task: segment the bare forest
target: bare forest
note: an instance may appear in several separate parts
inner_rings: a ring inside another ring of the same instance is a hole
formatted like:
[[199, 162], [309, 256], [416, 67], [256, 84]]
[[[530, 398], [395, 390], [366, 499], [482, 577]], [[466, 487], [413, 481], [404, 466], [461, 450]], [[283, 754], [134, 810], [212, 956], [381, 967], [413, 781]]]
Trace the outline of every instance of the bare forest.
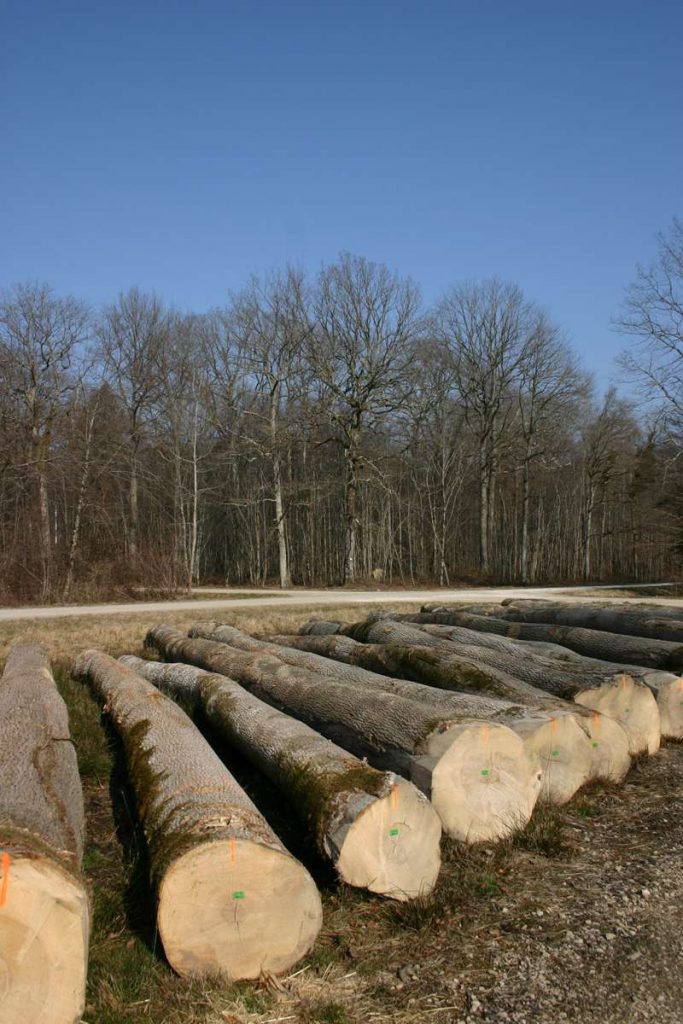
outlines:
[[[410, 585], [420, 581], [560, 582], [578, 580], [654, 580], [676, 572], [681, 519], [680, 419], [680, 391], [674, 393], [681, 365], [680, 299], [683, 241], [679, 224], [660, 240], [659, 263], [640, 272], [621, 313], [621, 330], [636, 337], [625, 367], [650, 388], [649, 402], [597, 391], [557, 324], [514, 284], [494, 280], [453, 285], [432, 308], [425, 308], [416, 284], [380, 265], [347, 254], [310, 277], [293, 267], [250, 282], [223, 305], [201, 314], [180, 312], [137, 287], [98, 310], [38, 282], [19, 284], [3, 292], [0, 312], [0, 602], [66, 601], [133, 593], [139, 585], [169, 592], [209, 581], [231, 585], [336, 585], [368, 580]], [[667, 273], [674, 288], [667, 340], [652, 312], [666, 292]]]

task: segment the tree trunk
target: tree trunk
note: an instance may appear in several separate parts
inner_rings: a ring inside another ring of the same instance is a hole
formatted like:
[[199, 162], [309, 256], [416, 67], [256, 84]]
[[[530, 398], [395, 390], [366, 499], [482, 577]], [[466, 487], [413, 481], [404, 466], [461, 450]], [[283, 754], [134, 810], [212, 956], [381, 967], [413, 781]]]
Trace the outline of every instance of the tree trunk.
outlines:
[[189, 699], [202, 711], [214, 729], [279, 787], [306, 825], [321, 854], [331, 860], [344, 882], [403, 901], [432, 891], [440, 868], [439, 844], [441, 831], [439, 820], [431, 805], [411, 784], [393, 774], [377, 772], [304, 724], [260, 701], [232, 680], [188, 665], [167, 665], [127, 656], [119, 660], [174, 697]]
[[602, 717], [546, 693], [503, 672], [428, 646], [408, 646], [360, 643], [347, 636], [288, 636], [274, 638], [275, 642], [404, 679], [409, 679], [421, 684], [422, 699], [448, 710], [451, 693], [441, 693], [441, 699], [435, 699], [435, 687], [447, 691], [462, 690], [476, 692], [500, 699], [505, 706], [491, 715], [495, 720], [504, 723], [524, 739], [531, 756], [537, 758], [544, 767], [542, 799], [555, 803], [562, 803], [569, 799], [579, 787], [594, 777], [620, 782], [630, 766], [627, 737], [623, 729], [611, 719], [596, 721]]
[[158, 895], [158, 929], [169, 963], [180, 975], [223, 975], [233, 979], [258, 977], [263, 971], [285, 972], [310, 949], [320, 929], [322, 914], [319, 895], [310, 874], [290, 854], [184, 712], [146, 680], [105, 654], [86, 650], [75, 660], [74, 676], [88, 680], [110, 714], [123, 742], [130, 779], [148, 846], [152, 880]]
[[139, 522], [138, 489], [137, 454], [137, 445], [133, 449], [129, 483], [129, 509], [130, 513], [129, 536], [129, 553], [132, 559], [136, 559], [138, 552]]
[[275, 516], [278, 544], [279, 576], [281, 588], [291, 588], [291, 579], [288, 561], [286, 527], [282, 491], [282, 480], [281, 463], [278, 445], [278, 428], [280, 397], [280, 383], [278, 380], [271, 391], [270, 416], [270, 427], [275, 506]]
[[346, 494], [346, 530], [345, 553], [344, 582], [354, 581], [358, 574], [357, 558], [358, 554], [358, 534], [359, 530], [358, 507], [358, 470], [359, 460], [355, 447], [351, 447], [346, 451], [347, 471]]
[[673, 646], [683, 644], [683, 609], [679, 620], [668, 618], [658, 619], [655, 614], [651, 614], [603, 607], [599, 604], [521, 600], [505, 600], [503, 608], [497, 607], [496, 615], [513, 621], [545, 623], [578, 626], [635, 637], [649, 638], [660, 643], [666, 642], [672, 646], [661, 648], [654, 644], [653, 650], [673, 652]]
[[63, 602], [67, 601], [71, 590], [74, 574], [80, 534], [80, 527], [85, 500], [90, 469], [92, 439], [97, 409], [87, 418], [84, 458], [72, 533], [67, 571], [62, 597]]
[[487, 450], [485, 442], [482, 442], [480, 452], [480, 566], [482, 573], [487, 574], [489, 570], [489, 482]]
[[464, 841], [492, 840], [509, 835], [528, 821], [540, 791], [542, 772], [529, 759], [521, 739], [509, 729], [480, 718], [482, 699], [463, 694], [458, 716], [439, 714], [438, 709], [376, 688], [366, 692], [341, 677], [331, 680], [309, 669], [291, 666], [269, 652], [237, 650], [215, 641], [189, 639], [170, 627], [157, 626], [148, 633], [147, 641], [168, 659], [183, 660], [236, 679], [261, 698], [303, 720], [356, 755], [370, 759], [378, 768], [394, 770], [408, 777], [429, 795], [448, 833]]
[[[548, 659], [532, 658], [524, 651], [498, 650], [456, 640], [432, 636], [406, 623], [399, 623], [384, 620], [359, 623], [344, 627], [343, 633], [365, 642], [426, 645], [439, 647], [472, 659], [476, 663], [499, 669], [538, 688], [601, 712], [617, 720], [626, 732], [629, 740], [629, 751], [633, 755], [643, 752], [654, 753], [659, 747], [661, 732], [658, 709], [654, 696], [645, 685], [624, 674], [613, 676], [609, 671], [592, 675], [585, 673], [577, 680], [577, 674]], [[478, 634], [463, 629], [459, 635], [466, 634], [469, 641]]]
[[527, 456], [524, 461], [522, 469], [522, 530], [520, 560], [520, 572], [522, 583], [527, 586], [529, 580], [529, 573], [528, 569], [529, 555], [529, 519], [530, 499], [529, 476], [529, 460]]
[[0, 1016], [4, 1024], [74, 1024], [84, 1010], [90, 915], [86, 886], [80, 874], [84, 826], [83, 799], [75, 751], [70, 739], [67, 710], [56, 688], [46, 654], [38, 644], [24, 643], [11, 647], [0, 685], [0, 844], [1, 858], [0, 909]]
[[[457, 640], [462, 637], [463, 628], [479, 632], [475, 642], [498, 649], [497, 644], [512, 643], [511, 651], [567, 663], [567, 668], [573, 675], [605, 678], [619, 674], [626, 674], [645, 684], [655, 695], [660, 714], [660, 724], [662, 738], [683, 739], [683, 680], [678, 674], [621, 661], [583, 655], [576, 652], [579, 647], [588, 649], [582, 638], [577, 642], [559, 639], [565, 630], [573, 634], [587, 634], [622, 641], [630, 638], [574, 627], [560, 627], [547, 624], [510, 622], [493, 617], [446, 610], [397, 618], [416, 623], [425, 631], [448, 640]], [[541, 641], [540, 636], [555, 637], [557, 642]], [[327, 622], [329, 629], [336, 624]], [[515, 638], [506, 642], [505, 637]]]

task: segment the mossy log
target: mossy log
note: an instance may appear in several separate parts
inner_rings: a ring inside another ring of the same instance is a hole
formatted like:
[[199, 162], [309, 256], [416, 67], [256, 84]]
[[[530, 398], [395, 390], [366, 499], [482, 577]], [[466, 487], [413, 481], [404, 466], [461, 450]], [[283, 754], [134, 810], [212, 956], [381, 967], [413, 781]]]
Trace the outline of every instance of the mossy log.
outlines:
[[[405, 621], [416, 622], [421, 629], [443, 638], [457, 641], [462, 639], [464, 629], [477, 632], [477, 642], [484, 641], [484, 646], [510, 645], [509, 650], [571, 663], [571, 674], [595, 677], [599, 673], [605, 676], [626, 673], [649, 687], [655, 696], [660, 712], [661, 733], [664, 738], [683, 739], [683, 680], [679, 674], [636, 664], [607, 656], [614, 651], [614, 640], [630, 643], [633, 638], [587, 629], [546, 624], [512, 622], [488, 616], [479, 616], [461, 612], [453, 612], [442, 615], [436, 612], [401, 618]], [[604, 651], [603, 655], [582, 653], [592, 649]], [[607, 645], [602, 641], [594, 643], [594, 638], [607, 638]], [[454, 625], [432, 624], [446, 622]], [[583, 642], [588, 633], [589, 642]]]
[[0, 683], [0, 978], [0, 1020], [5, 1024], [72, 1024], [80, 1019], [84, 1007], [90, 921], [88, 893], [80, 871], [84, 834], [83, 798], [75, 750], [70, 738], [67, 709], [55, 685], [47, 655], [38, 643], [18, 643], [11, 647]]
[[[334, 659], [425, 684], [423, 689], [433, 701], [434, 687], [449, 691], [467, 690], [498, 697], [509, 703], [506, 709], [496, 713], [494, 720], [503, 722], [519, 734], [544, 767], [544, 777], [541, 798], [552, 803], [565, 803], [582, 784], [594, 778], [620, 782], [630, 767], [627, 735], [618, 723], [544, 692], [503, 672], [432, 647], [373, 644], [362, 644], [348, 636], [275, 636], [274, 642]], [[441, 706], [447, 707], [450, 693], [442, 696]]]
[[433, 888], [440, 869], [440, 820], [426, 797], [409, 782], [392, 773], [377, 771], [301, 722], [263, 702], [231, 679], [189, 665], [152, 662], [126, 655], [118, 660], [172, 696], [192, 703], [201, 710], [214, 729], [279, 787], [307, 828], [322, 855], [331, 860], [343, 881], [401, 901], [428, 894]]
[[262, 651], [242, 651], [214, 641], [188, 638], [171, 627], [159, 626], [149, 631], [147, 641], [168, 660], [181, 660], [235, 679], [265, 701], [299, 718], [356, 755], [367, 758], [379, 769], [395, 771], [410, 779], [429, 796], [448, 833], [466, 842], [502, 838], [523, 827], [530, 817], [541, 788], [542, 770], [530, 760], [522, 740], [508, 727], [480, 719], [481, 698], [462, 699], [459, 715], [440, 713], [435, 707], [379, 689], [364, 690], [340, 677], [333, 680], [319, 672], [286, 664], [274, 654]]
[[432, 646], [471, 658], [480, 665], [498, 669], [547, 692], [603, 713], [617, 720], [627, 734], [630, 754], [653, 753], [659, 748], [661, 733], [660, 715], [655, 698], [649, 688], [626, 674], [620, 673], [615, 675], [597, 670], [594, 674], [574, 672], [557, 661], [529, 656], [521, 648], [519, 653], [470, 645], [430, 634], [427, 627], [419, 628], [408, 623], [383, 620], [357, 623], [344, 628], [344, 633], [365, 642]]
[[[649, 638], [655, 642], [655, 651], [657, 641], [680, 646], [683, 642], [683, 611], [680, 620], [668, 618], [657, 618], [656, 614], [605, 607], [599, 603], [577, 602], [560, 602], [529, 600], [508, 600], [503, 602], [504, 613], [501, 617], [515, 621], [540, 622], [577, 626], [642, 638]], [[670, 664], [658, 667], [674, 667]]]
[[129, 775], [148, 848], [152, 881], [156, 891], [158, 931], [169, 963], [180, 975], [205, 976], [220, 974], [231, 979], [256, 978], [263, 972], [285, 972], [312, 947], [323, 920], [319, 894], [309, 873], [287, 850], [185, 713], [148, 681], [107, 655], [87, 650], [77, 658], [73, 671], [77, 679], [87, 680], [101, 701], [122, 739]]

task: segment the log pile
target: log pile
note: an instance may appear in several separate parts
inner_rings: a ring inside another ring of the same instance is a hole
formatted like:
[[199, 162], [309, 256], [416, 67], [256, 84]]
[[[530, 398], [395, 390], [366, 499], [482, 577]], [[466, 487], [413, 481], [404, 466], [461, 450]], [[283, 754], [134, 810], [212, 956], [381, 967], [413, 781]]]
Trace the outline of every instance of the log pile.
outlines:
[[232, 979], [255, 978], [265, 972], [285, 972], [310, 949], [321, 927], [322, 912], [319, 894], [310, 874], [288, 851], [185, 713], [148, 681], [104, 653], [85, 651], [75, 660], [73, 676], [89, 683], [108, 712], [123, 744], [129, 775], [148, 849], [152, 882], [157, 894], [157, 928], [169, 963], [181, 975], [206, 977], [219, 974]]
[[47, 655], [37, 643], [19, 643], [11, 647], [0, 684], [0, 1019], [5, 1024], [73, 1024], [83, 1013], [90, 923], [89, 900], [80, 871], [84, 834], [83, 800], [75, 751], [70, 738], [67, 711], [55, 685]]
[[313, 670], [285, 663], [280, 657], [265, 651], [242, 651], [214, 641], [189, 638], [171, 627], [159, 626], [150, 631], [146, 640], [167, 660], [185, 661], [207, 670], [233, 678], [263, 700], [299, 719], [358, 756], [367, 758], [376, 768], [398, 772], [413, 781], [431, 800], [448, 834], [467, 842], [491, 840], [510, 835], [529, 820], [541, 788], [542, 770], [530, 760], [522, 739], [507, 727], [491, 721], [489, 699], [473, 694], [459, 694], [458, 712], [445, 712], [431, 705], [379, 688], [367, 690], [340, 677], [333, 680]]
[[186, 664], [167, 664], [126, 656], [119, 660], [174, 698], [190, 703], [202, 711], [216, 732], [269, 777], [293, 806], [322, 855], [331, 860], [343, 882], [401, 900], [429, 894], [439, 874], [441, 826], [437, 815], [423, 794], [405, 780], [389, 772], [379, 772], [325, 738], [305, 724], [262, 702], [233, 680]]

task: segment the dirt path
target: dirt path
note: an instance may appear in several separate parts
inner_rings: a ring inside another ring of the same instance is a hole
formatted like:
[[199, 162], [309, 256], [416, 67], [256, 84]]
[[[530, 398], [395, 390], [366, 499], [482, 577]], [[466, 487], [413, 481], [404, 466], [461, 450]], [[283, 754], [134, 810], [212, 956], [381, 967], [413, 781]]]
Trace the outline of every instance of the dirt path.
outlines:
[[[262, 596], [245, 598], [235, 597], [211, 599], [199, 599], [63, 606], [0, 608], [0, 622], [71, 617], [113, 615], [121, 614], [178, 612], [199, 609], [206, 612], [213, 610], [268, 607], [325, 606], [345, 604], [384, 604], [407, 602], [499, 601], [512, 597], [566, 597], [567, 601], [575, 598], [578, 588], [572, 588], [570, 595], [565, 588], [550, 587], [542, 588], [504, 588], [401, 590], [358, 591], [330, 589], [264, 590]], [[203, 595], [222, 592], [211, 588], [197, 588], [197, 594]], [[669, 599], [658, 598], [658, 603], [670, 603]], [[598, 589], [592, 586], [585, 589], [592, 591]]]

